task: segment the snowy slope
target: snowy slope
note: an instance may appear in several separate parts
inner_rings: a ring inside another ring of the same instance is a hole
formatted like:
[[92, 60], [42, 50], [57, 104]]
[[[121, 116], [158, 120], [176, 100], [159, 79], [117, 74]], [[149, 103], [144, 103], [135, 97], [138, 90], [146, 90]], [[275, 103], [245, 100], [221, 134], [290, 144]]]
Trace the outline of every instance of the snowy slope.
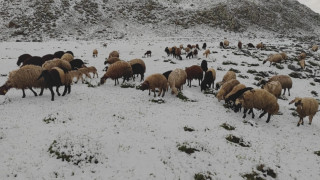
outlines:
[[[50, 93], [47, 89], [42, 97], [34, 97], [30, 91], [26, 91], [27, 97], [23, 99], [21, 90], [12, 89], [4, 96], [0, 96], [0, 170], [0, 179], [167, 179], [194, 179], [195, 174], [201, 173], [213, 179], [241, 179], [244, 174], [254, 171], [265, 179], [319, 179], [320, 157], [313, 153], [320, 150], [320, 128], [319, 113], [315, 116], [311, 126], [307, 124], [307, 118], [304, 126], [296, 127], [298, 117], [291, 116], [293, 105], [288, 105], [289, 100], [297, 96], [305, 96], [312, 97], [311, 91], [319, 92], [319, 83], [314, 82], [313, 78], [303, 79], [294, 79], [290, 98], [286, 93], [287, 100], [278, 99], [281, 115], [272, 116], [268, 125], [265, 117], [257, 119], [258, 112], [254, 110], [257, 117], [253, 120], [249, 114], [244, 122], [241, 113], [236, 113], [223, 107], [223, 102], [218, 102], [214, 95], [201, 92], [197, 82], [193, 80], [191, 88], [184, 86], [183, 94], [195, 102], [184, 101], [167, 92], [164, 98], [165, 104], [152, 103], [153, 96], [148, 96], [148, 91], [141, 91], [134, 88], [121, 88], [108, 78], [106, 84], [92, 88], [80, 83], [72, 85], [72, 92], [64, 97], [55, 96], [55, 101], [50, 101]], [[174, 38], [154, 38], [136, 37], [126, 40], [98, 41], [71, 41], [67, 42], [53, 41], [39, 43], [35, 42], [4, 42], [0, 43], [1, 54], [0, 65], [0, 74], [5, 75], [17, 68], [16, 61], [19, 55], [26, 53], [40, 56], [60, 50], [72, 50], [77, 58], [81, 58], [98, 69], [99, 77], [103, 76], [103, 61], [111, 51], [118, 50], [123, 61], [141, 57], [146, 63], [146, 76], [156, 73], [160, 73], [177, 68], [182, 68], [200, 63], [204, 59], [202, 49], [197, 58], [177, 60], [167, 56], [163, 49], [168, 46], [207, 43], [210, 50], [218, 52], [207, 57], [208, 66], [217, 69], [216, 83], [221, 80], [226, 71], [232, 67], [240, 71], [237, 78], [243, 84], [254, 87], [254, 76], [246, 70], [270, 71], [280, 74], [288, 74], [292, 71], [287, 68], [287, 64], [282, 64], [285, 68], [281, 70], [258, 61], [278, 49], [282, 49], [287, 52], [290, 60], [286, 63], [297, 64], [292, 61], [301, 50], [308, 52], [308, 61], [319, 62], [319, 52], [309, 52], [310, 44], [299, 42], [293, 39], [268, 39], [241, 37], [227, 33], [213, 38], [192, 38], [188, 37]], [[277, 47], [268, 51], [248, 50], [255, 56], [234, 55], [241, 53], [237, 48], [221, 49], [217, 46], [225, 36], [234, 48], [240, 38], [244, 44], [251, 42], [255, 44], [262, 41], [270, 47]], [[239, 137], [250, 143], [251, 147], [243, 147], [225, 140], [229, 134]], [[256, 167], [262, 164], [276, 172], [277, 177], [273, 178], [269, 175], [264, 176]], [[177, 149], [183, 145], [199, 150], [190, 155]], [[225, 122], [237, 128], [233, 132], [220, 127]], [[70, 155], [71, 162], [57, 158], [57, 153]], [[98, 58], [92, 58], [91, 52], [96, 47], [99, 52]], [[152, 57], [142, 57], [147, 50], [152, 50]], [[226, 61], [236, 62], [238, 66], [221, 64]], [[0, 86], [7, 80], [7, 76], [0, 76]], [[89, 80], [92, 85], [98, 85], [99, 78]], [[247, 75], [248, 79], [240, 79], [239, 74]], [[142, 82], [130, 81], [130, 84], [138, 85]], [[193, 132], [185, 131], [185, 126], [191, 128]], [[172, 59], [175, 64], [163, 61]], [[308, 65], [309, 70], [318, 68]], [[108, 43], [108, 47], [102, 47], [103, 43]], [[248, 68], [248, 64], [259, 64]], [[220, 66], [224, 71], [218, 70]], [[315, 83], [314, 87], [309, 83]], [[44, 120], [49, 121], [48, 125]]]

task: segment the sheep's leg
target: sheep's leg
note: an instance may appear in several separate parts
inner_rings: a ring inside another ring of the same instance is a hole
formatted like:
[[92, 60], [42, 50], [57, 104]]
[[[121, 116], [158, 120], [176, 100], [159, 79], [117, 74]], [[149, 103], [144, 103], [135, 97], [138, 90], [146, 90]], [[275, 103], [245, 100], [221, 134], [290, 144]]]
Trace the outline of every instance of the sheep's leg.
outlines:
[[[264, 112], [260, 114], [259, 118], [263, 117], [267, 112], [265, 110]], [[269, 115], [269, 114], [268, 113], [268, 115]]]
[[284, 90], [283, 95], [285, 95], [286, 89], [285, 87]]
[[65, 85], [64, 90], [62, 96], [66, 96], [65, 95], [67, 92], [67, 85]]
[[115, 79], [115, 85], [116, 87], [116, 83], [117, 79]]
[[272, 114], [268, 113], [268, 117], [266, 123], [269, 123], [271, 115]]
[[154, 87], [153, 89], [152, 89], [154, 93], [154, 97], [156, 97], [156, 92], [155, 94], [156, 91]]
[[33, 92], [36, 97], [37, 95], [37, 94], [30, 86], [29, 89]]
[[309, 125], [311, 125], [313, 117], [313, 115], [309, 115]]
[[140, 74], [141, 78], [140, 83], [143, 79], [144, 81], [144, 74], [142, 74], [144, 73]]
[[52, 87], [49, 87], [49, 89], [51, 93], [51, 101], [54, 101], [54, 92]]
[[201, 79], [199, 79], [199, 87], [201, 84]]
[[288, 94], [290, 97], [290, 89], [288, 87]]
[[42, 96], [43, 94], [44, 88], [41, 88], [41, 90], [39, 96]]
[[252, 114], [252, 118], [256, 117], [255, 116], [253, 110], [253, 109], [252, 107], [248, 113], [249, 114], [253, 113]]
[[119, 84], [119, 79], [117, 77], [116, 81], [117, 79], [117, 84]]
[[22, 98], [25, 98], [26, 97], [25, 92], [25, 91], [26, 90], [22, 89], [23, 94]]
[[[160, 96], [162, 92], [162, 88], [159, 88], [159, 91], [158, 96]], [[162, 97], [163, 97], [163, 96], [162, 95]]]
[[71, 85], [68, 85], [68, 94], [70, 94], [71, 90]]
[[60, 86], [57, 86], [56, 89], [57, 95], [60, 96], [59, 89]]
[[247, 108], [244, 108], [244, 113], [243, 118], [246, 118], [246, 114], [248, 110]]
[[149, 95], [148, 93], [149, 97], [151, 93], [151, 89], [149, 89]]

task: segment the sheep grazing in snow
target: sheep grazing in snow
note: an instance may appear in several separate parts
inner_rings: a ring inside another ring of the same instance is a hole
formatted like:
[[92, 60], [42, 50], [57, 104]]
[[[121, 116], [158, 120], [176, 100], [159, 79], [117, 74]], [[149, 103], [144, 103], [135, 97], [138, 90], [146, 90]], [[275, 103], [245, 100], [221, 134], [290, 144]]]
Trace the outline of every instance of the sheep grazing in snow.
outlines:
[[206, 56], [206, 59], [210, 53], [210, 50], [208, 49], [204, 51], [206, 52], [203, 53], [203, 56]]
[[229, 41], [228, 40], [224, 40], [223, 45], [224, 48], [227, 48], [229, 45]]
[[188, 53], [186, 57], [187, 58], [191, 59], [190, 58], [192, 57], [193, 59], [193, 52], [192, 51]]
[[143, 90], [143, 91], [147, 89], [149, 90], [149, 94], [150, 96], [150, 91], [151, 89], [154, 93], [154, 97], [156, 97], [155, 90], [157, 88], [159, 89], [159, 93], [158, 96], [160, 96], [162, 92], [162, 98], [165, 94], [165, 90], [166, 92], [168, 89], [168, 82], [164, 75], [163, 75], [159, 73], [155, 73], [157, 74], [153, 74], [147, 77], [145, 81], [141, 84], [141, 90]]
[[279, 109], [279, 105], [277, 102], [277, 98], [273, 95], [267, 91], [263, 89], [255, 89], [248, 91], [244, 92], [242, 96], [237, 99], [236, 100], [236, 105], [241, 105], [244, 109], [244, 115], [243, 117], [244, 119], [249, 108], [251, 113], [252, 111], [252, 118], [254, 118], [253, 108], [255, 108], [259, 110], [263, 110], [263, 114], [260, 114], [259, 118], [263, 117], [266, 113], [268, 113], [268, 117], [266, 122], [268, 123], [270, 120], [271, 115], [278, 113]]
[[194, 49], [193, 54], [193, 56], [197, 56], [198, 54], [198, 50], [196, 49]]
[[149, 50], [144, 54], [144, 56], [149, 57], [151, 57], [152, 52]]
[[73, 55], [69, 53], [65, 53], [61, 58], [61, 59], [69, 62], [73, 60], [74, 59]]
[[127, 79], [128, 79], [133, 76], [131, 75], [133, 74], [131, 65], [127, 62], [123, 61], [118, 61], [110, 65], [103, 77], [100, 79], [100, 83], [103, 84], [105, 83], [106, 79], [110, 78], [114, 80], [115, 80], [115, 87], [116, 85], [117, 81], [119, 85], [118, 77], [119, 78], [124, 77], [123, 82]]
[[283, 56], [280, 54], [272, 54], [274, 55], [270, 55], [267, 59], [263, 61], [263, 65], [264, 64], [268, 61], [270, 62], [270, 67], [272, 64], [273, 63], [281, 63], [282, 59], [283, 61]]
[[[90, 73], [94, 74], [93, 75], [93, 79], [96, 75], [97, 79], [98, 77], [97, 69], [93, 66], [89, 66], [91, 67], [87, 67], [79, 68], [77, 71], [80, 73], [76, 73], [77, 81], [76, 81], [77, 83], [80, 78], [82, 80], [82, 84], [84, 82], [83, 75], [83, 73], [86, 77], [91, 79], [91, 77]], [[75, 77], [74, 74], [73, 77]]]
[[[237, 85], [233, 87], [231, 91], [226, 95], [224, 99], [225, 99], [225, 103], [229, 103], [231, 99], [230, 100], [230, 96], [234, 95], [235, 94], [239, 91], [246, 88], [247, 87], [243, 84], [237, 84]], [[233, 101], [234, 103], [236, 99], [232, 99]]]
[[247, 44], [248, 48], [255, 48], [255, 46], [251, 43], [249, 43]]
[[216, 90], [217, 90], [226, 82], [233, 79], [236, 79], [236, 75], [234, 71], [228, 71], [224, 76], [221, 82], [216, 83]]
[[95, 49], [93, 51], [93, 57], [97, 57], [98, 55], [98, 51], [99, 50]]
[[264, 49], [265, 47], [263, 43], [261, 42], [255, 46], [257, 47], [255, 48], [260, 49]]
[[317, 100], [313, 98], [309, 98], [307, 97], [303, 98], [297, 97], [288, 104], [290, 104], [295, 103], [296, 109], [296, 110], [298, 113], [300, 119], [299, 120], [297, 126], [300, 126], [300, 124], [304, 125], [303, 119], [304, 117], [309, 116], [309, 125], [311, 125], [313, 117], [314, 117], [318, 110], [319, 104]]
[[313, 45], [311, 49], [312, 49], [312, 51], [316, 52], [318, 49], [318, 45], [314, 44], [316, 45]]
[[170, 74], [172, 71], [173, 70], [170, 70], [165, 72], [162, 74], [166, 77], [167, 81]]
[[242, 42], [240, 40], [238, 43], [238, 48], [241, 49], [242, 49]]
[[42, 66], [45, 70], [49, 70], [53, 68], [54, 67], [60, 67], [61, 69], [72, 70], [71, 64], [67, 61], [59, 59], [52, 59], [54, 60], [46, 61]]
[[196, 44], [195, 48], [199, 50], [200, 50], [199, 46], [200, 45]]
[[41, 57], [37, 56], [33, 56], [27, 59], [23, 62], [22, 66], [29, 65], [33, 65], [42, 66], [45, 62]]
[[206, 50], [207, 46], [206, 42], [205, 44], [204, 42], [202, 48], [204, 50]]
[[282, 59], [286, 61], [288, 58], [287, 54], [285, 52], [281, 52], [280, 54], [282, 57]]
[[191, 51], [192, 50], [188, 47], [187, 47], [184, 49], [186, 53], [190, 53]]
[[185, 70], [187, 74], [188, 86], [191, 87], [191, 83], [192, 79], [198, 79], [199, 81], [199, 85], [200, 85], [203, 78], [203, 71], [200, 66], [196, 65], [194, 65], [190, 67], [186, 67]]
[[303, 52], [298, 56], [298, 60], [301, 60], [306, 58], [306, 54], [307, 53]]
[[109, 53], [109, 55], [108, 59], [111, 59], [109, 58], [115, 57], [119, 58], [119, 52], [115, 51], [111, 51], [113, 52]]
[[[233, 108], [235, 112], [241, 111], [241, 105], [236, 105], [236, 99], [237, 99], [242, 96], [244, 92], [254, 89], [251, 87], [246, 87], [242, 89], [240, 88], [242, 88], [240, 84], [236, 85], [238, 86], [235, 86], [232, 91], [227, 95], [225, 99], [225, 103], [230, 104], [232, 101], [233, 105], [231, 107]], [[235, 90], [234, 89], [241, 89], [237, 91]], [[233, 93], [234, 92], [236, 93]]]
[[234, 87], [239, 84], [241, 83], [237, 80], [235, 79], [231, 79], [233, 80], [230, 80], [223, 84], [221, 88], [217, 94], [216, 96], [219, 102], [222, 100], [224, 100], [226, 95], [231, 92]]
[[39, 77], [43, 70], [43, 68], [39, 66], [31, 65], [26, 65], [17, 70], [15, 70], [10, 72], [7, 80], [4, 85], [0, 87], [0, 95], [5, 95], [8, 91], [8, 90], [12, 88], [21, 89], [23, 93], [22, 99], [26, 97], [25, 93], [25, 89], [29, 89], [33, 92], [36, 97], [37, 93], [31, 88], [41, 88], [41, 93], [38, 95], [42, 95], [45, 84], [43, 80], [39, 80], [38, 82], [37, 78]]
[[32, 57], [30, 54], [23, 54], [19, 56], [17, 61], [17, 65], [20, 66], [21, 64], [22, 63], [26, 60]]
[[180, 60], [182, 60], [181, 53], [181, 49], [179, 48], [175, 48], [175, 57]]
[[281, 85], [283, 90], [284, 90], [283, 95], [285, 95], [286, 88], [287, 90], [288, 88], [288, 93], [290, 97], [290, 90], [292, 87], [292, 80], [290, 76], [286, 75], [278, 75], [271, 77], [268, 81], [268, 82], [275, 81], [279, 81]]
[[133, 73], [133, 80], [135, 80], [135, 75], [138, 74], [141, 76], [141, 80], [140, 80], [141, 82], [144, 78], [144, 74], [146, 70], [146, 67], [144, 61], [140, 59], [134, 59], [127, 62], [131, 65]]
[[202, 70], [203, 70], [205, 73], [208, 69], [207, 61], [206, 60], [202, 60], [201, 65]]
[[187, 74], [185, 71], [185, 70], [177, 68], [178, 69], [173, 70], [170, 74], [168, 78], [168, 82], [172, 90], [172, 94], [178, 95], [178, 89], [180, 92], [183, 88], [183, 86], [186, 82]]
[[216, 73], [214, 69], [213, 68], [209, 68], [205, 73], [205, 75], [203, 81], [201, 83], [201, 91], [211, 87], [211, 83], [213, 88], [214, 86], [214, 82], [216, 78]]
[[262, 86], [262, 89], [264, 89], [271, 93], [272, 94], [277, 98], [279, 98], [281, 94], [282, 87], [280, 82], [278, 81], [272, 81], [270, 82], [269, 82]]

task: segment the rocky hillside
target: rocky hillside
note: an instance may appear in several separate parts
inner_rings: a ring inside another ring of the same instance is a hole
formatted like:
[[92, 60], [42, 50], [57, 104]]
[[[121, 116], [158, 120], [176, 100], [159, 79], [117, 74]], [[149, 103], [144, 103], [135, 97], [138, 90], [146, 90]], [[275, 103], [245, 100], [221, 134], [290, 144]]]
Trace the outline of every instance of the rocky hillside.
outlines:
[[50, 39], [63, 39], [67, 38], [82, 39], [88, 39], [93, 38], [97, 39], [122, 38], [131, 35], [136, 35], [150, 33], [160, 36], [167, 36], [177, 34], [196, 29], [200, 27], [206, 27], [199, 34], [206, 34], [207, 29], [221, 29], [225, 31], [238, 32], [242, 32], [253, 29], [256, 30], [262, 29], [277, 33], [303, 35], [320, 34], [320, 15], [295, 0], [219, 0], [213, 2], [209, 0], [165, 0], [161, 1], [151, 0], [0, 0], [1, 4], [0, 11], [0, 33], [0, 40], [4, 41], [8, 40], [39, 41]]

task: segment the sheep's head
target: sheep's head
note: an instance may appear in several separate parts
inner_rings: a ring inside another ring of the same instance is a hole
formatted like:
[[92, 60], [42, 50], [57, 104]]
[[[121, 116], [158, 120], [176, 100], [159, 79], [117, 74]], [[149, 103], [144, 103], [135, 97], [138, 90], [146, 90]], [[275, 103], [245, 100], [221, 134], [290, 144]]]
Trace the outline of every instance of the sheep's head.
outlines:
[[100, 84], [104, 84], [106, 82], [106, 78], [102, 77], [100, 80]]
[[291, 101], [290, 101], [289, 105], [295, 103], [295, 106], [302, 104], [301, 99], [302, 101], [302, 98], [296, 97], [296, 98]]
[[263, 65], [264, 64], [269, 60], [267, 59], [263, 61]]
[[262, 86], [263, 89], [263, 86], [268, 82], [264, 79], [261, 79], [257, 84], [257, 86]]
[[220, 89], [220, 88], [222, 84], [222, 82], [217, 82], [216, 85], [216, 90]]
[[242, 106], [242, 104], [243, 100], [242, 100], [238, 98], [237, 98], [235, 102], [235, 104], [234, 111], [237, 112], [239, 111]]
[[147, 89], [149, 89], [149, 83], [150, 82], [146, 81], [141, 84], [141, 88], [139, 88], [143, 91]]
[[5, 95], [11, 87], [6, 85], [6, 84], [0, 87], [0, 95]]

